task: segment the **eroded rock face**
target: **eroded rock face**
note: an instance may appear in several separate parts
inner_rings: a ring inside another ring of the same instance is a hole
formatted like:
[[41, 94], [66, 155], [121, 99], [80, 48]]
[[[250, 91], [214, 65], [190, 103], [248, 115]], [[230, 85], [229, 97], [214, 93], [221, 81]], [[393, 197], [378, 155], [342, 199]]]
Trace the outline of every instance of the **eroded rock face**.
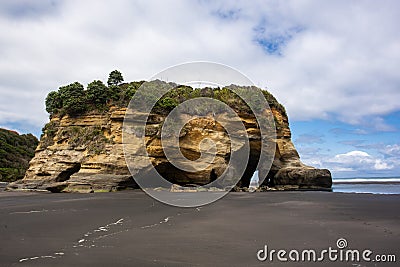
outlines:
[[[8, 189], [46, 190], [53, 192], [82, 192], [113, 191], [131, 187], [138, 188], [131, 175], [126, 164], [122, 141], [122, 128], [126, 109], [112, 107], [108, 113], [82, 116], [75, 118], [65, 116], [61, 118], [54, 117], [48, 125], [27, 171], [24, 179], [9, 185]], [[160, 128], [166, 116], [156, 114], [151, 114], [146, 127], [146, 148], [152, 164], [161, 175], [172, 183], [183, 185], [192, 184], [204, 185], [217, 179], [226, 169], [229, 163], [229, 156], [234, 145], [222, 126], [211, 117], [200, 118], [189, 121], [180, 135], [180, 148], [185, 157], [189, 159], [197, 159], [200, 154], [199, 145], [206, 137], [217, 144], [217, 153], [209, 167], [200, 172], [192, 173], [176, 169], [165, 157], [160, 137]], [[332, 182], [329, 170], [320, 170], [303, 164], [292, 142], [287, 116], [272, 108], [276, 126], [276, 138], [272, 140], [275, 147], [275, 154], [271, 169], [267, 168], [259, 170], [261, 175], [267, 175], [263, 185], [280, 189], [331, 189]], [[239, 187], [247, 187], [258, 163], [261, 143], [259, 130], [255, 118], [245, 114], [239, 114], [249, 137], [250, 147], [250, 159], [244, 174], [238, 184]], [[128, 155], [133, 158], [136, 171], [145, 177], [148, 170], [152, 167], [143, 158], [145, 154], [134, 151]], [[240, 150], [240, 141], [235, 146]], [[231, 171], [235, 172], [234, 165]]]
[[53, 192], [81, 192], [114, 191], [130, 187], [136, 187], [136, 184], [132, 178], [125, 162], [122, 141], [122, 126], [125, 110], [112, 108], [109, 113], [98, 115], [91, 115], [72, 118], [65, 116], [61, 119], [56, 117], [51, 119], [35, 153], [35, 157], [31, 160], [30, 165], [23, 179], [9, 185], [8, 189], [47, 190]]

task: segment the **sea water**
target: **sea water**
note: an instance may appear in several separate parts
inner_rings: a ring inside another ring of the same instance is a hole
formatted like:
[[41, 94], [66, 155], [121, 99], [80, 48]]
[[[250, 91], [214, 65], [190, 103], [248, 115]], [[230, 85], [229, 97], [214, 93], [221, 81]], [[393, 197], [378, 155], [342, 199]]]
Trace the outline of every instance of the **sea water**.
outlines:
[[397, 177], [393, 178], [380, 178], [375, 177], [373, 178], [341, 178], [333, 179], [333, 185], [332, 187], [334, 192], [355, 193], [361, 193], [384, 194], [400, 194], [400, 178]]

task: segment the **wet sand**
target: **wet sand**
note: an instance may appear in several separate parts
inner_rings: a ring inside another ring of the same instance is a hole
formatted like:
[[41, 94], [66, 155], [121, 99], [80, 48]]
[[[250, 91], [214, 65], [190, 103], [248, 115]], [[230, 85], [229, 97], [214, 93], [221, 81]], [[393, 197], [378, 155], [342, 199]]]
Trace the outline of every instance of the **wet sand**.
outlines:
[[[396, 254], [398, 264], [400, 257], [400, 195], [349, 194], [325, 192], [280, 192], [232, 193], [215, 203], [199, 208], [176, 208], [159, 203], [140, 191], [126, 191], [114, 193], [80, 194], [60, 194], [0, 192], [0, 266], [311, 266], [321, 265], [321, 263], [297, 262], [261, 261], [257, 260], [256, 253], [266, 245], [271, 249], [299, 250], [308, 249], [322, 250], [331, 247], [336, 248], [336, 239], [345, 238], [349, 248], [363, 250], [368, 248], [376, 254]], [[396, 266], [396, 263], [332, 262], [327, 260], [322, 263], [329, 266]]]

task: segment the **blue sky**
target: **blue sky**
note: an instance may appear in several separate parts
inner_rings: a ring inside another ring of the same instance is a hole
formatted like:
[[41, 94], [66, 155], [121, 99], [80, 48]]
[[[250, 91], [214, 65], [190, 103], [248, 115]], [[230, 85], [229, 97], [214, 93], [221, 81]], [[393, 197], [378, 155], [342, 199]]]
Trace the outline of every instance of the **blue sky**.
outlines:
[[385, 118], [393, 128], [382, 131], [374, 129], [369, 126], [357, 125], [353, 125], [337, 121], [322, 120], [296, 121], [291, 121], [292, 138], [304, 163], [317, 167], [329, 168], [336, 178], [345, 177], [383, 177], [396, 176], [399, 172], [399, 163], [400, 150], [398, 129], [394, 127], [400, 123], [400, 113], [395, 113], [387, 115]]
[[280, 1], [275, 0], [245, 1], [132, 1], [124, 0], [110, 1], [4, 0], [0, 4], [0, 126], [38, 135], [49, 118], [44, 109], [44, 99], [47, 93], [75, 80], [85, 84], [97, 79], [105, 80], [112, 69], [119, 69], [127, 80], [147, 79], [169, 66], [192, 61], [210, 61], [228, 65], [247, 75], [255, 84], [272, 92], [287, 109], [294, 141], [303, 161], [311, 165], [330, 169], [335, 177], [400, 176], [400, 143], [399, 136], [400, 114], [400, 33], [398, 29], [400, 22], [400, 3], [396, 1], [328, 1], [312, 0]]

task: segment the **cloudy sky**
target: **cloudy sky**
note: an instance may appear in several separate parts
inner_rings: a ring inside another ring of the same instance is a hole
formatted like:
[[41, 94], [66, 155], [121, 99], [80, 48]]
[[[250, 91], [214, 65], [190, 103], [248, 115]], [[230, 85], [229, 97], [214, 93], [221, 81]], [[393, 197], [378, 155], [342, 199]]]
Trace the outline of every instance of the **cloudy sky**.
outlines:
[[119, 69], [127, 81], [147, 79], [169, 66], [192, 61], [210, 61], [229, 65], [247, 75], [255, 84], [272, 92], [287, 109], [293, 134], [293, 140], [304, 162], [319, 167], [329, 168], [335, 177], [396, 176], [400, 175], [400, 30], [400, 1], [327, 0], [259, 1], [128, 1], [101, 1], [1, 0], [0, 5], [0, 110], [0, 126], [40, 135], [41, 128], [48, 119], [43, 105], [46, 94], [62, 85], [77, 81], [86, 84], [95, 79], [106, 80], [110, 70]]

